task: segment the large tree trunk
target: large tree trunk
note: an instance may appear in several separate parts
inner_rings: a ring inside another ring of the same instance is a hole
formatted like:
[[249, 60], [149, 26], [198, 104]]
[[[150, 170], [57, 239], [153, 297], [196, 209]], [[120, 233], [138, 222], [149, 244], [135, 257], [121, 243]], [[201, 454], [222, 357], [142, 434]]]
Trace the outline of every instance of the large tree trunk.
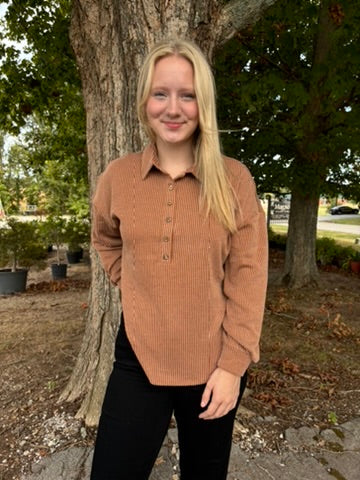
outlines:
[[[198, 43], [210, 60], [216, 46], [232, 36], [236, 30], [254, 22], [265, 8], [276, 0], [241, 0], [229, 2], [210, 0], [74, 0], [71, 29], [71, 40], [81, 74], [87, 121], [87, 141], [91, 194], [93, 194], [98, 176], [111, 160], [127, 152], [141, 149], [144, 139], [138, 127], [135, 104], [135, 93], [138, 74], [142, 61], [150, 46], [159, 39], [178, 36], [191, 38]], [[91, 251], [92, 280], [86, 330], [78, 359], [71, 378], [60, 399], [71, 401], [80, 397], [84, 398], [78, 415], [84, 418], [88, 425], [97, 424], [107, 379], [111, 369], [114, 340], [119, 322], [119, 293], [111, 287], [100, 266], [96, 253]]]
[[282, 279], [282, 283], [291, 288], [297, 288], [306, 285], [312, 284], [316, 285], [319, 276], [316, 261], [315, 255], [317, 223], [317, 215], [319, 196], [315, 194], [311, 196], [304, 195], [302, 191], [292, 191], [291, 204], [289, 223], [289, 233], [286, 248], [285, 264]]

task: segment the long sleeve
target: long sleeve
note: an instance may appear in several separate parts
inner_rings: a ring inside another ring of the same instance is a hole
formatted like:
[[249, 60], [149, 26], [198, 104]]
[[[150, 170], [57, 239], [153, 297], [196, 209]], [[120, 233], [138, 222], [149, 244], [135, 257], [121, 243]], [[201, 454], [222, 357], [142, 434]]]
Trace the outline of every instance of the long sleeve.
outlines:
[[118, 217], [112, 213], [112, 190], [109, 176], [105, 173], [100, 177], [95, 195], [93, 200], [92, 211], [92, 243], [99, 255], [103, 268], [108, 275], [112, 283], [119, 286], [121, 275], [122, 240], [120, 233], [120, 221]]
[[263, 318], [267, 283], [268, 253], [267, 232], [264, 212], [257, 197], [254, 183], [248, 171], [244, 169], [235, 192], [238, 198], [239, 206], [237, 213], [237, 223], [238, 231], [232, 235], [230, 251], [225, 264], [225, 273], [223, 289], [226, 299], [226, 311], [224, 320], [222, 325], [223, 331], [221, 356], [218, 361], [218, 366], [237, 375], [243, 375], [251, 362], [257, 362], [259, 358], [259, 343]]

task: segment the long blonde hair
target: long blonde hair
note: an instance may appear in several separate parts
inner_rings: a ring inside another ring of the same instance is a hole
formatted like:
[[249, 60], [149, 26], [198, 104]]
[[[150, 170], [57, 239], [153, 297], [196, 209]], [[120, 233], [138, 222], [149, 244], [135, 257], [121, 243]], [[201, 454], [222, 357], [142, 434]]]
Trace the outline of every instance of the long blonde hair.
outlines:
[[163, 57], [174, 55], [182, 56], [192, 64], [194, 73], [194, 85], [199, 113], [199, 127], [195, 135], [195, 145], [194, 150], [195, 166], [201, 185], [200, 205], [205, 206], [207, 215], [211, 212], [230, 232], [236, 231], [235, 214], [235, 202], [233, 193], [221, 152], [216, 114], [215, 91], [215, 84], [211, 69], [201, 50], [194, 44], [187, 40], [176, 40], [157, 43], [150, 51], [145, 59], [139, 76], [137, 94], [137, 110], [139, 119], [151, 141], [155, 142], [155, 136], [149, 125], [146, 114], [146, 104], [150, 94], [152, 79], [156, 62]]

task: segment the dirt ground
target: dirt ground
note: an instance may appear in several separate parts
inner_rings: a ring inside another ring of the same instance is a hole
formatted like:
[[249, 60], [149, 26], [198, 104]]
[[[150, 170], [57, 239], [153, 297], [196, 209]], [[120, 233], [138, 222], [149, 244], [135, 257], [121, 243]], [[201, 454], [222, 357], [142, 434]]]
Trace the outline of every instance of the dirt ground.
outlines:
[[[281, 267], [284, 258], [281, 252], [271, 251], [270, 278], [263, 334], [261, 344], [262, 357], [260, 362], [251, 368], [248, 394], [239, 410], [233, 438], [248, 450], [285, 450], [284, 432], [288, 427], [313, 426], [324, 428], [330, 424], [342, 423], [360, 414], [360, 277], [335, 271], [322, 271], [320, 287], [289, 291], [276, 285], [274, 281]], [[80, 345], [85, 321], [90, 273], [89, 263], [85, 259], [82, 263], [69, 267], [68, 278], [65, 282], [55, 283], [51, 281], [49, 269], [41, 272], [30, 272], [27, 293], [0, 297], [0, 480], [20, 480], [23, 473], [28, 473], [33, 462], [71, 445], [92, 445], [95, 432], [74, 417], [78, 404], [58, 404], [58, 398], [72, 370]]]

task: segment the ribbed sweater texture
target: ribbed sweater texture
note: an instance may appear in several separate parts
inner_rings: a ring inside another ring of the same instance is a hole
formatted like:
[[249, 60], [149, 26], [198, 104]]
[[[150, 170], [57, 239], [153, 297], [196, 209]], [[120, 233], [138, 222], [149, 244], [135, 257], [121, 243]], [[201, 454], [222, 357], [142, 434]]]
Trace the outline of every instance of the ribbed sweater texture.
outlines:
[[152, 384], [157, 385], [194, 385], [205, 383], [217, 366], [241, 377], [251, 363], [259, 360], [259, 342], [263, 317], [267, 278], [267, 234], [264, 213], [257, 197], [254, 182], [247, 168], [237, 160], [224, 157], [228, 175], [238, 202], [236, 214], [237, 232], [231, 235], [211, 214], [207, 215], [199, 209], [200, 184], [193, 167], [174, 180], [158, 166], [155, 146], [150, 145], [141, 153], [133, 153], [111, 162], [99, 179], [93, 202], [92, 242], [110, 279], [120, 290], [127, 335], [139, 361]]

